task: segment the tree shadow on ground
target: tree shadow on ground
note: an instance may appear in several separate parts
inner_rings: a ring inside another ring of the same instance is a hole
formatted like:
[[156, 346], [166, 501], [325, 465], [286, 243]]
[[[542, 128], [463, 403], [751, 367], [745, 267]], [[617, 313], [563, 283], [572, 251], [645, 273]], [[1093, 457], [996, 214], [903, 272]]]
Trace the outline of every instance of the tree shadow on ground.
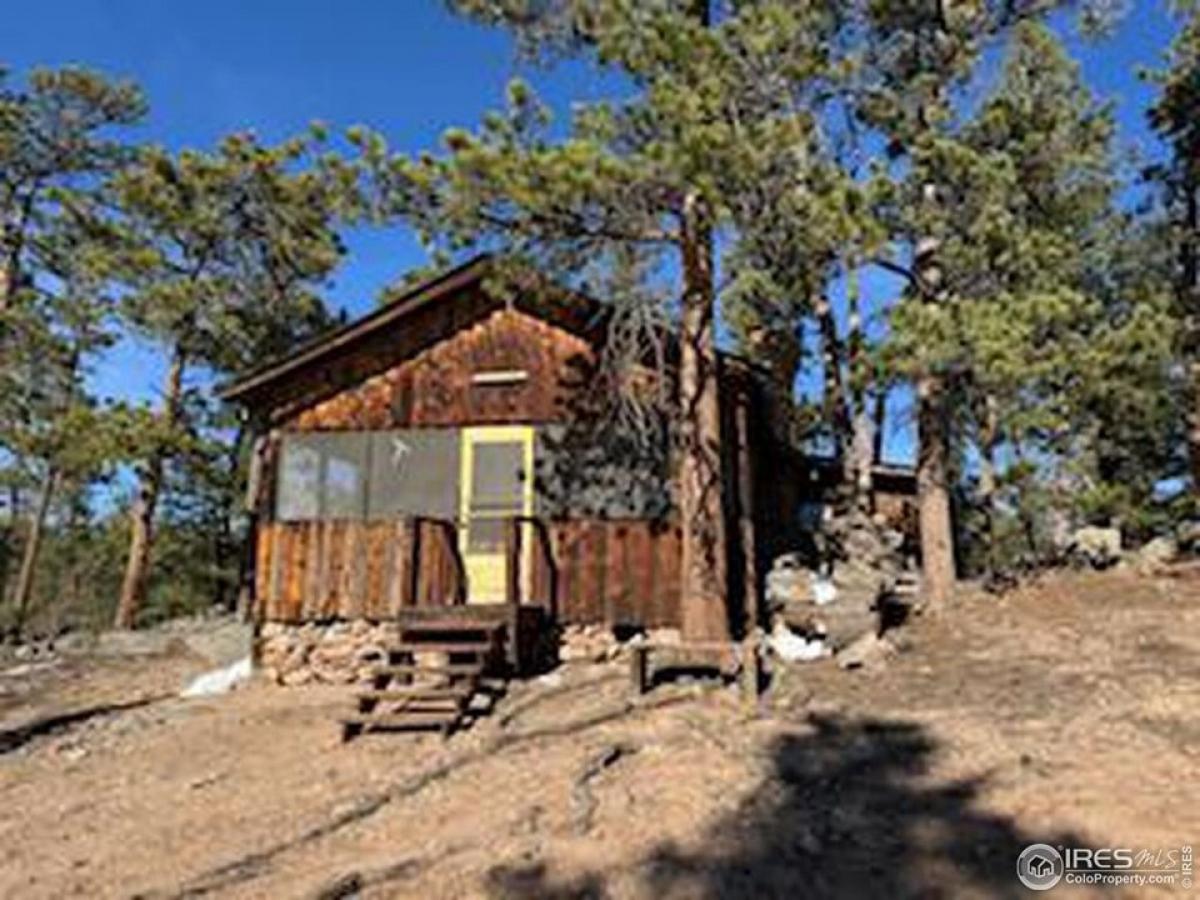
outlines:
[[1009, 817], [978, 808], [985, 779], [941, 782], [927, 776], [938, 744], [921, 725], [903, 721], [814, 716], [812, 735], [779, 737], [770, 750], [773, 772], [758, 791], [731, 813], [711, 823], [694, 850], [663, 842], [626, 872], [593, 872], [568, 881], [555, 880], [542, 863], [523, 867], [497, 866], [488, 877], [492, 896], [538, 898], [606, 897], [617, 876], [627, 890], [631, 877], [640, 893], [654, 897], [768, 898], [949, 897], [1025, 897], [1030, 893], [1016, 878], [1016, 857], [1031, 843], [1083, 846], [1076, 834], [1024, 834]]

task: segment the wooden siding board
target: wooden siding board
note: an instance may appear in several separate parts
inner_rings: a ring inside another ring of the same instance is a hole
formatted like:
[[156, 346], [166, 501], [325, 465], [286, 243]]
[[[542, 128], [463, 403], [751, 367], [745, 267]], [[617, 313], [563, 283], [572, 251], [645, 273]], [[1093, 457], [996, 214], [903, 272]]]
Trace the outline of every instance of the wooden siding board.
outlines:
[[[418, 519], [414, 527], [404, 521], [385, 522], [265, 523], [259, 532], [261, 620], [297, 622], [325, 619], [386, 618], [409, 606], [440, 606], [456, 602], [462, 573], [457, 562], [457, 532], [436, 522]], [[548, 592], [552, 583], [556, 596], [534, 594], [532, 601], [552, 600], [562, 622], [640, 623], [647, 626], [678, 625], [680, 536], [676, 527], [663, 528], [646, 521], [573, 520], [547, 523], [551, 559], [536, 562], [544, 553], [534, 541], [534, 584]], [[413, 584], [411, 564], [414, 540], [419, 560], [418, 580]]]
[[[479, 314], [469, 309], [460, 314], [467, 320], [442, 326], [451, 336], [410, 358], [314, 404], [294, 412], [282, 426], [288, 430], [307, 431], [559, 421], [564, 418], [570, 396], [583, 380], [574, 373], [586, 368], [593, 355], [589, 343], [574, 334], [516, 309], [500, 309], [475, 322], [471, 319]], [[500, 386], [480, 386], [471, 379], [477, 371], [524, 370], [529, 376], [518, 384]]]

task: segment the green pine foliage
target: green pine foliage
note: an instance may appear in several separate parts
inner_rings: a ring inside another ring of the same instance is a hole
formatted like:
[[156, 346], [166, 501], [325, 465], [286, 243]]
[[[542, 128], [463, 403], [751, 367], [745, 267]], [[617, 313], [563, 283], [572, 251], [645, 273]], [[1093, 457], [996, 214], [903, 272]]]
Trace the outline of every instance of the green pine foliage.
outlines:
[[[985, 573], [1051, 561], [1060, 533], [1082, 523], [1116, 523], [1134, 541], [1169, 531], [1193, 510], [1200, 462], [1200, 10], [1177, 3], [1179, 33], [1151, 78], [1159, 93], [1147, 114], [1166, 151], [1146, 171], [1151, 208], [1129, 207], [1111, 108], [1099, 103], [1047, 20], [1058, 0], [848, 0], [736, 0], [451, 0], [458, 14], [508, 29], [526, 60], [545, 66], [572, 55], [625, 79], [622, 97], [576, 105], [558, 122], [526, 81], [512, 81], [499, 108], [423, 153], [399, 154], [370, 126], [351, 130], [349, 158], [331, 152], [325, 128], [272, 146], [238, 133], [207, 150], [167, 151], [132, 139], [148, 108], [137, 86], [82, 69], [40, 70], [0, 81], [0, 628], [41, 631], [106, 624], [118, 610], [124, 624], [235, 602], [241, 578], [244, 480], [253, 427], [214, 399], [213, 385], [330, 327], [321, 289], [342, 258], [341, 225], [410, 226], [430, 249], [431, 269], [483, 248], [518, 263], [497, 273], [505, 289], [536, 290], [527, 267], [611, 301], [614, 350], [600, 388], [638, 384], [618, 414], [652, 438], [696, 436], [683, 379], [651, 391], [621, 372], [671, 356], [666, 334], [698, 338], [700, 368], [712, 358], [716, 316], [728, 345], [765, 367], [784, 397], [802, 375], [820, 373], [826, 387], [821, 404], [796, 406], [791, 437], [831, 433], [841, 453], [859, 452], [870, 399], [902, 386], [921, 387], [922, 448], [936, 441], [953, 504], [960, 572]], [[94, 396], [89, 374], [119, 340], [132, 335], [157, 347], [168, 368], [155, 404]], [[873, 266], [899, 277], [897, 297], [865, 296], [859, 276]], [[1085, 25], [1099, 27], [1107, 3], [1083, 4]], [[384, 303], [404, 284], [382, 289]]]

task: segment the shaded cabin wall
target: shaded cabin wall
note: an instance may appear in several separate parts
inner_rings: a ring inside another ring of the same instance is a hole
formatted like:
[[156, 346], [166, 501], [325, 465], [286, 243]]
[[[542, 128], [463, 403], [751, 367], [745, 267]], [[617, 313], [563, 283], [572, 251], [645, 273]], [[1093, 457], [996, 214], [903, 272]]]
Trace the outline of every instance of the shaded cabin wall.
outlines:
[[[680, 531], [663, 518], [629, 516], [629, 503], [597, 503], [592, 490], [580, 506], [558, 496], [563, 484], [574, 490], [579, 479], [564, 478], [580, 450], [564, 432], [578, 412], [579, 387], [586, 383], [593, 353], [587, 340], [518, 310], [502, 308], [478, 317], [448, 338], [387, 369], [276, 419], [274, 469], [277, 473], [279, 435], [441, 428], [510, 423], [539, 425], [538, 449], [554, 463], [538, 473], [538, 514], [545, 516], [543, 545], [533, 558], [529, 600], [550, 606], [564, 622], [628, 622], [652, 626], [678, 624]], [[395, 520], [274, 521], [275, 496], [264, 497], [256, 544], [256, 609], [261, 620], [293, 622], [334, 618], [388, 618], [403, 608], [451, 603], [459, 588], [453, 540], [439, 523]], [[480, 385], [471, 380], [475, 372], [526, 371], [521, 383]], [[625, 502], [630, 492], [628, 478], [616, 478], [608, 491]], [[414, 557], [414, 527], [420, 538]]]

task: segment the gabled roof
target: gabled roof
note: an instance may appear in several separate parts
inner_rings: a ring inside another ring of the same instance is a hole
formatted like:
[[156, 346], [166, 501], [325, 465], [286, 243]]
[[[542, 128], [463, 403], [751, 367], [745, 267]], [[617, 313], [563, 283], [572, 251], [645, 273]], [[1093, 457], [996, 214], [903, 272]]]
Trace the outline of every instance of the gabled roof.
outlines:
[[[483, 291], [485, 279], [495, 271], [495, 259], [489, 254], [483, 254], [414, 286], [389, 304], [328, 333], [285, 356], [242, 376], [222, 389], [219, 396], [226, 401], [253, 404], [255, 398], [270, 393], [273, 387], [354, 354], [357, 350], [394, 329], [401, 328], [417, 313], [433, 305], [476, 290]], [[576, 330], [585, 330], [596, 326], [602, 314], [604, 304], [560, 286], [551, 286], [559, 302], [548, 304], [535, 297], [536, 287], [547, 288], [543, 281], [528, 292], [517, 292], [511, 303], [522, 307], [535, 308], [540, 315]]]

